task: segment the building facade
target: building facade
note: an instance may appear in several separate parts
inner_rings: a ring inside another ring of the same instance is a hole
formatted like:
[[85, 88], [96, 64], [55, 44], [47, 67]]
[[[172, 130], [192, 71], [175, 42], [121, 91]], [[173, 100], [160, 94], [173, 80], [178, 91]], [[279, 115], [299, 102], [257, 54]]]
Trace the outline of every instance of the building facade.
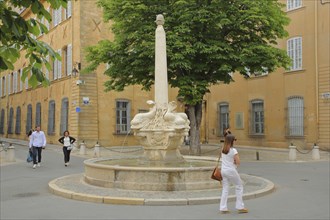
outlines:
[[[0, 76], [0, 137], [27, 139], [26, 133], [35, 126], [39, 124], [46, 134], [49, 143], [55, 143], [65, 130], [69, 130], [71, 135], [77, 138], [79, 143], [83, 141], [90, 147], [98, 142], [104, 146], [126, 146], [139, 144], [130, 131], [130, 122], [135, 114], [150, 110], [145, 101], [154, 99], [154, 91], [142, 92], [139, 86], [130, 86], [122, 92], [104, 92], [104, 82], [108, 79], [103, 73], [106, 65], [99, 67], [95, 73], [81, 74], [79, 71], [86, 66], [84, 47], [96, 44], [100, 39], [113, 39], [109, 24], [103, 22], [101, 9], [96, 6], [95, 1], [74, 0], [68, 2], [68, 9], [53, 10], [45, 3], [53, 18], [51, 23], [44, 22], [50, 31], [37, 38], [46, 42], [61, 55], [62, 61], [51, 61], [52, 71], [44, 70], [51, 83], [47, 88], [40, 86], [32, 90], [26, 82], [20, 82], [21, 71], [26, 62], [23, 57], [15, 64], [15, 70], [2, 72]], [[272, 147], [286, 147], [292, 143], [303, 148], [310, 148], [314, 143], [325, 149], [330, 150], [330, 61], [329, 57], [330, 45], [329, 40], [330, 36], [329, 21], [330, 2], [326, 0], [309, 1], [305, 0], [282, 0], [287, 6], [286, 10], [291, 22], [287, 29], [290, 37], [279, 41], [279, 47], [287, 50], [293, 61], [290, 72], [280, 69], [273, 73], [265, 74], [252, 73], [249, 79], [234, 73], [232, 78], [236, 81], [228, 85], [222, 84], [210, 87], [211, 93], [205, 95], [201, 140], [208, 143], [219, 143], [224, 128], [229, 126], [238, 138], [237, 144]], [[177, 89], [169, 89], [169, 101], [176, 100]], [[32, 16], [30, 10], [24, 10], [21, 14], [26, 18]], [[183, 104], [179, 102], [177, 111], [184, 111]]]

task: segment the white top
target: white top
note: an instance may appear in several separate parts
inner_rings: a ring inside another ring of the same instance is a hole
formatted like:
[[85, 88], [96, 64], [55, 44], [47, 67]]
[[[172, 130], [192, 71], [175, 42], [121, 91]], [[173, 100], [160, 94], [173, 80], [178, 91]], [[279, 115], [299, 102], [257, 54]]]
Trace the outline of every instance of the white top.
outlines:
[[222, 164], [221, 169], [236, 169], [236, 165], [234, 163], [234, 156], [239, 153], [237, 151], [235, 148], [231, 147], [228, 153], [229, 154], [226, 154], [222, 153]]
[[30, 139], [30, 141], [29, 145], [30, 149], [32, 146], [37, 147], [45, 147], [46, 145], [46, 139], [45, 135], [43, 131], [35, 131], [31, 134]]
[[69, 147], [71, 143], [70, 142], [70, 138], [68, 137], [64, 137], [63, 141], [63, 145], [67, 147]]

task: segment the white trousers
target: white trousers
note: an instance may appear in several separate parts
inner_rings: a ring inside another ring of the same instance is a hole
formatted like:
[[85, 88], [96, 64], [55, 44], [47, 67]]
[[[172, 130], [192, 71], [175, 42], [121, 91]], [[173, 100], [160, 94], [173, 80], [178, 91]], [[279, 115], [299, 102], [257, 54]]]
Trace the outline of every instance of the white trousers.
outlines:
[[227, 203], [230, 186], [230, 183], [233, 183], [235, 185], [236, 201], [236, 206], [235, 204], [236, 209], [242, 209], [244, 208], [243, 195], [243, 187], [242, 182], [238, 173], [236, 169], [232, 169], [228, 170], [224, 169], [221, 172], [223, 178], [222, 183], [222, 193], [220, 203], [220, 211], [226, 211], [228, 210]]

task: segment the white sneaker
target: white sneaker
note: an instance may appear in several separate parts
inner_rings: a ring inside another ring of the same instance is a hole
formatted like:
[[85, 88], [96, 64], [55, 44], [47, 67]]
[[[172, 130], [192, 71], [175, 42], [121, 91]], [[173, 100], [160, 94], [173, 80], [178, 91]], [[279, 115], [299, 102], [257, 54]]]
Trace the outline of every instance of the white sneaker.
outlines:
[[35, 163], [33, 166], [33, 169], [35, 169], [37, 165]]
[[42, 165], [39, 163], [36, 165], [39, 167]]

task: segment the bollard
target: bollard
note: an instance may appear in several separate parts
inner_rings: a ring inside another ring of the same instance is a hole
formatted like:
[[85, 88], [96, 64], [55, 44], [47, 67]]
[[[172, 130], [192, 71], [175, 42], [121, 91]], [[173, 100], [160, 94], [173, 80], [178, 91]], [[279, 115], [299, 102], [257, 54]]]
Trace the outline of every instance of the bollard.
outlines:
[[319, 160], [320, 158], [319, 148], [316, 144], [315, 142], [312, 150], [312, 159], [315, 160]]
[[99, 142], [97, 142], [94, 147], [94, 157], [100, 157], [100, 145], [97, 143]]
[[82, 143], [80, 145], [80, 149], [79, 154], [81, 155], [85, 155], [86, 153], [86, 146], [83, 140]]
[[0, 142], [0, 149], [1, 153], [0, 151], [0, 157], [4, 159], [5, 159], [6, 155], [6, 150], [8, 149], [5, 148], [5, 144], [2, 142]]
[[11, 143], [7, 149], [6, 154], [6, 161], [9, 162], [13, 162], [17, 161], [15, 159], [15, 148]]
[[256, 151], [256, 160], [259, 160], [259, 151]]
[[291, 145], [289, 147], [289, 160], [291, 161], [295, 161], [296, 159], [296, 146], [293, 146], [292, 142]]

